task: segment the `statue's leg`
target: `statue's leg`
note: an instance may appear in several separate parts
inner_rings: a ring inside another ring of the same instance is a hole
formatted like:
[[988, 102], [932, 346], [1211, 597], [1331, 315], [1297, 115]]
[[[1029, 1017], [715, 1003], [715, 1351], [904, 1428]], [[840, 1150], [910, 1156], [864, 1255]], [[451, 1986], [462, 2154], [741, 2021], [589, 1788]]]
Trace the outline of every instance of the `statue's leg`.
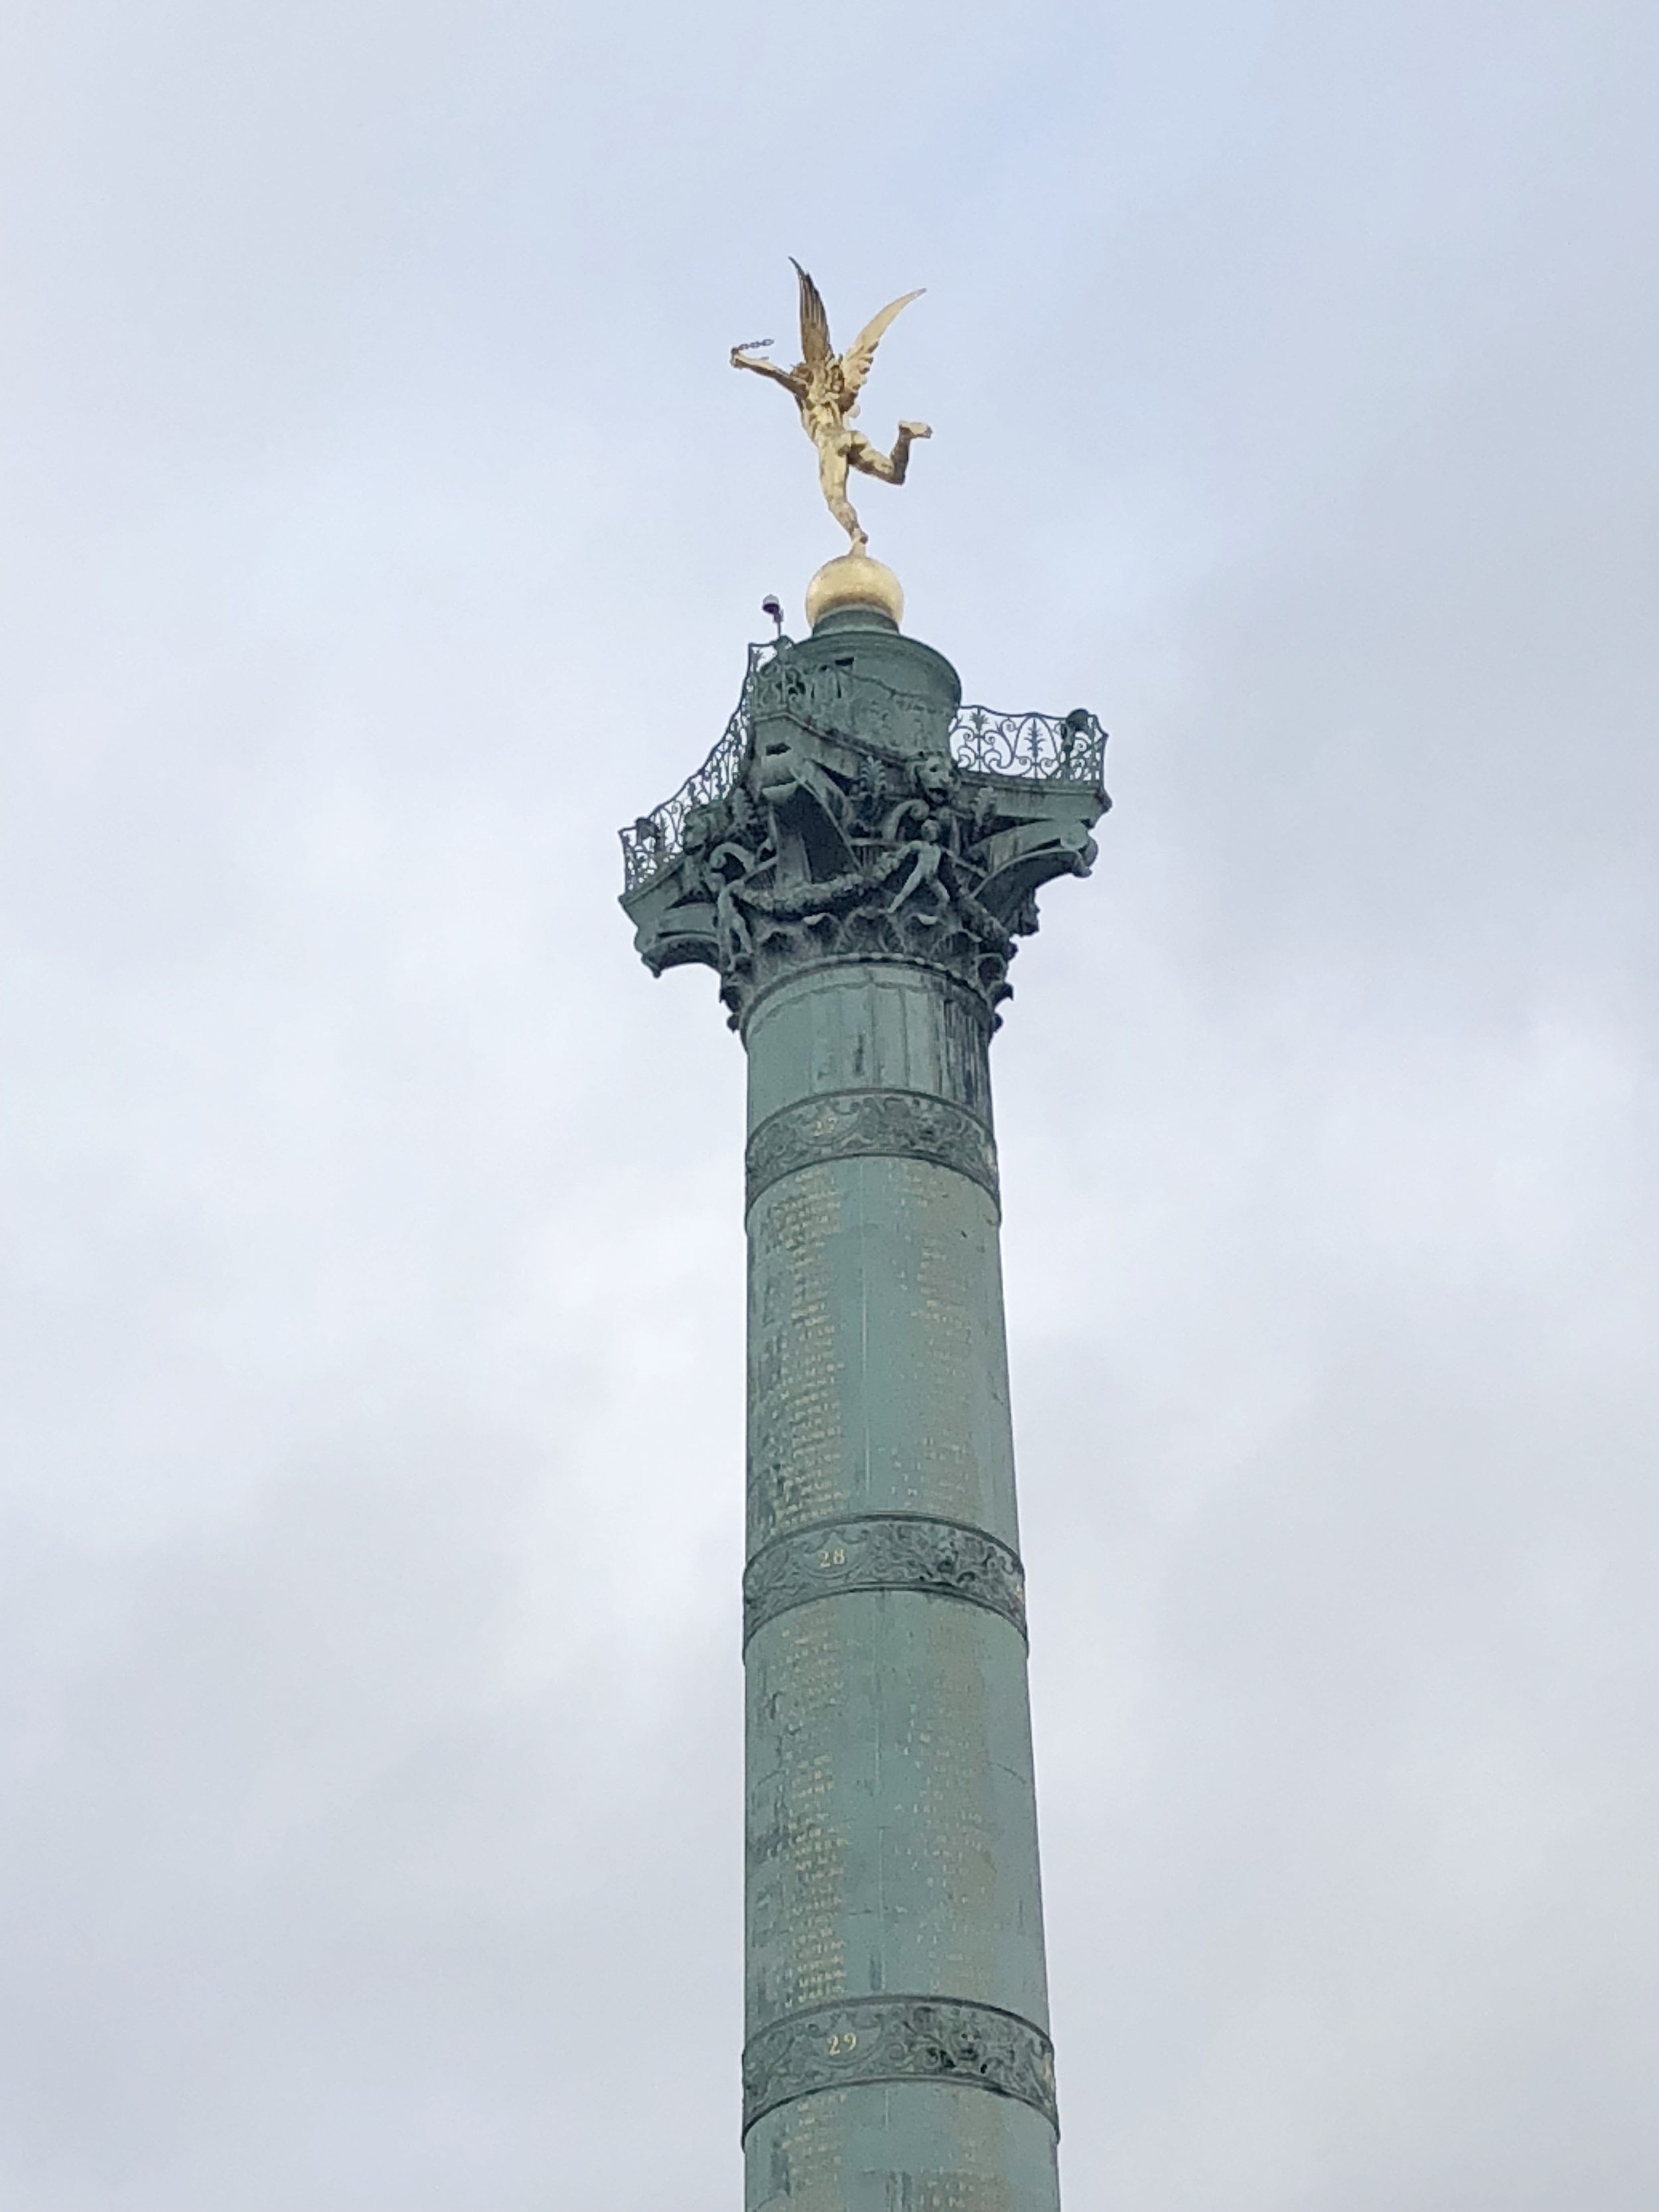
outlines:
[[902, 886], [890, 901], [887, 910], [890, 915], [896, 913], [914, 891], [922, 873], [921, 863], [918, 863], [913, 866], [909, 874]]
[[901, 422], [891, 453], [883, 453], [861, 433], [854, 432], [848, 458], [854, 467], [896, 485], [905, 482], [911, 446], [914, 441], [931, 437], [931, 428], [923, 422]]
[[861, 550], [868, 540], [847, 496], [848, 467], [848, 457], [842, 453], [820, 448], [820, 483], [826, 501], [834, 517], [847, 532], [855, 549]]
[[923, 846], [918, 852], [908, 878], [888, 906], [889, 914], [896, 913], [907, 901], [917, 896], [925, 890], [931, 893], [937, 910], [934, 916], [920, 918], [935, 920], [951, 903], [951, 894], [939, 878], [939, 855], [937, 847]]

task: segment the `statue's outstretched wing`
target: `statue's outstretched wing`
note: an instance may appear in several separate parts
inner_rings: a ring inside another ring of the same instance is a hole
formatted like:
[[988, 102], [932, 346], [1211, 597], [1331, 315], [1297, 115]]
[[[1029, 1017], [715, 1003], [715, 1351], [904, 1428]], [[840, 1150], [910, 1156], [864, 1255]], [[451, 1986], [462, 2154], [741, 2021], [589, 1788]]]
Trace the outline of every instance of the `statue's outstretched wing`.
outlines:
[[850, 395], [859, 392], [869, 374], [877, 347], [883, 335], [903, 308], [918, 297], [925, 288], [919, 288], [887, 305], [866, 325], [842, 358], [842, 386]]
[[803, 362], [809, 373], [816, 374], [828, 363], [831, 351], [827, 313], [822, 297], [810, 275], [791, 257], [799, 277], [800, 330]]

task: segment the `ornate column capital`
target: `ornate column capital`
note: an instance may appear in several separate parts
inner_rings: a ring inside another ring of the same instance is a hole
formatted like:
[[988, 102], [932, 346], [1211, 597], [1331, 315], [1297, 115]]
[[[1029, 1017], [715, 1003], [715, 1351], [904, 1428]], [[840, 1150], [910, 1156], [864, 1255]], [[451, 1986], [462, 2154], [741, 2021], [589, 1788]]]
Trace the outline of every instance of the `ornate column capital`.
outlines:
[[1105, 733], [1085, 709], [1061, 718], [957, 708], [955, 675], [936, 653], [884, 627], [752, 648], [740, 702], [708, 763], [670, 799], [624, 831], [625, 908], [635, 926], [637, 948], [653, 973], [690, 962], [714, 967], [734, 1027], [770, 984], [812, 965], [858, 959], [912, 963], [950, 974], [975, 994], [994, 1024], [1017, 937], [1037, 928], [1036, 892], [1055, 876], [1088, 873], [1097, 852], [1089, 830], [1110, 803], [1101, 783]]

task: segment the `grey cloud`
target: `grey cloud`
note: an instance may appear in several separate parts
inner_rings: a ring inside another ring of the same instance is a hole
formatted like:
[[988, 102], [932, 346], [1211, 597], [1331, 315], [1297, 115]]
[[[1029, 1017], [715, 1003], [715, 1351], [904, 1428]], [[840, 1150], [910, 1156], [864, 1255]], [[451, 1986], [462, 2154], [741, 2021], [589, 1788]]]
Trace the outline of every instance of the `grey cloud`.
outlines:
[[535, 2203], [713, 2209], [738, 2187], [741, 1054], [696, 973], [653, 985], [615, 906], [614, 826], [665, 794], [713, 743], [763, 592], [799, 586], [830, 549], [789, 411], [724, 367], [725, 348], [787, 319], [788, 251], [814, 267], [838, 316], [915, 283], [929, 296], [885, 349], [866, 416], [915, 410], [939, 431], [902, 495], [879, 500], [875, 538], [972, 697], [1101, 711], [1115, 732], [1101, 867], [1049, 896], [996, 1050], [1062, 2116], [1069, 2200], [1139, 2212], [1647, 2212], [1659, 2187], [1644, 2018], [1655, 1967], [1652, 31], [1624, 6], [851, 9], [827, 42], [776, 11], [63, 9], [21, 31], [7, 132], [15, 302], [7, 863], [12, 1434], [2, 2202], [20, 2212], [468, 2212]]

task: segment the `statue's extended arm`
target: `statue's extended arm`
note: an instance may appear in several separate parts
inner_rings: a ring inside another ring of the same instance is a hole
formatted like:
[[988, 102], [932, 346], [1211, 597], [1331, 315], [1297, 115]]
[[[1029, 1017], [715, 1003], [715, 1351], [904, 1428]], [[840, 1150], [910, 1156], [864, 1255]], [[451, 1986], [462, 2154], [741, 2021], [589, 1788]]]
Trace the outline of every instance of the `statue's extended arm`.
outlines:
[[756, 373], [778, 383], [791, 392], [792, 397], [799, 397], [795, 379], [791, 374], [769, 361], [750, 356], [740, 346], [733, 346], [730, 357], [732, 366]]

